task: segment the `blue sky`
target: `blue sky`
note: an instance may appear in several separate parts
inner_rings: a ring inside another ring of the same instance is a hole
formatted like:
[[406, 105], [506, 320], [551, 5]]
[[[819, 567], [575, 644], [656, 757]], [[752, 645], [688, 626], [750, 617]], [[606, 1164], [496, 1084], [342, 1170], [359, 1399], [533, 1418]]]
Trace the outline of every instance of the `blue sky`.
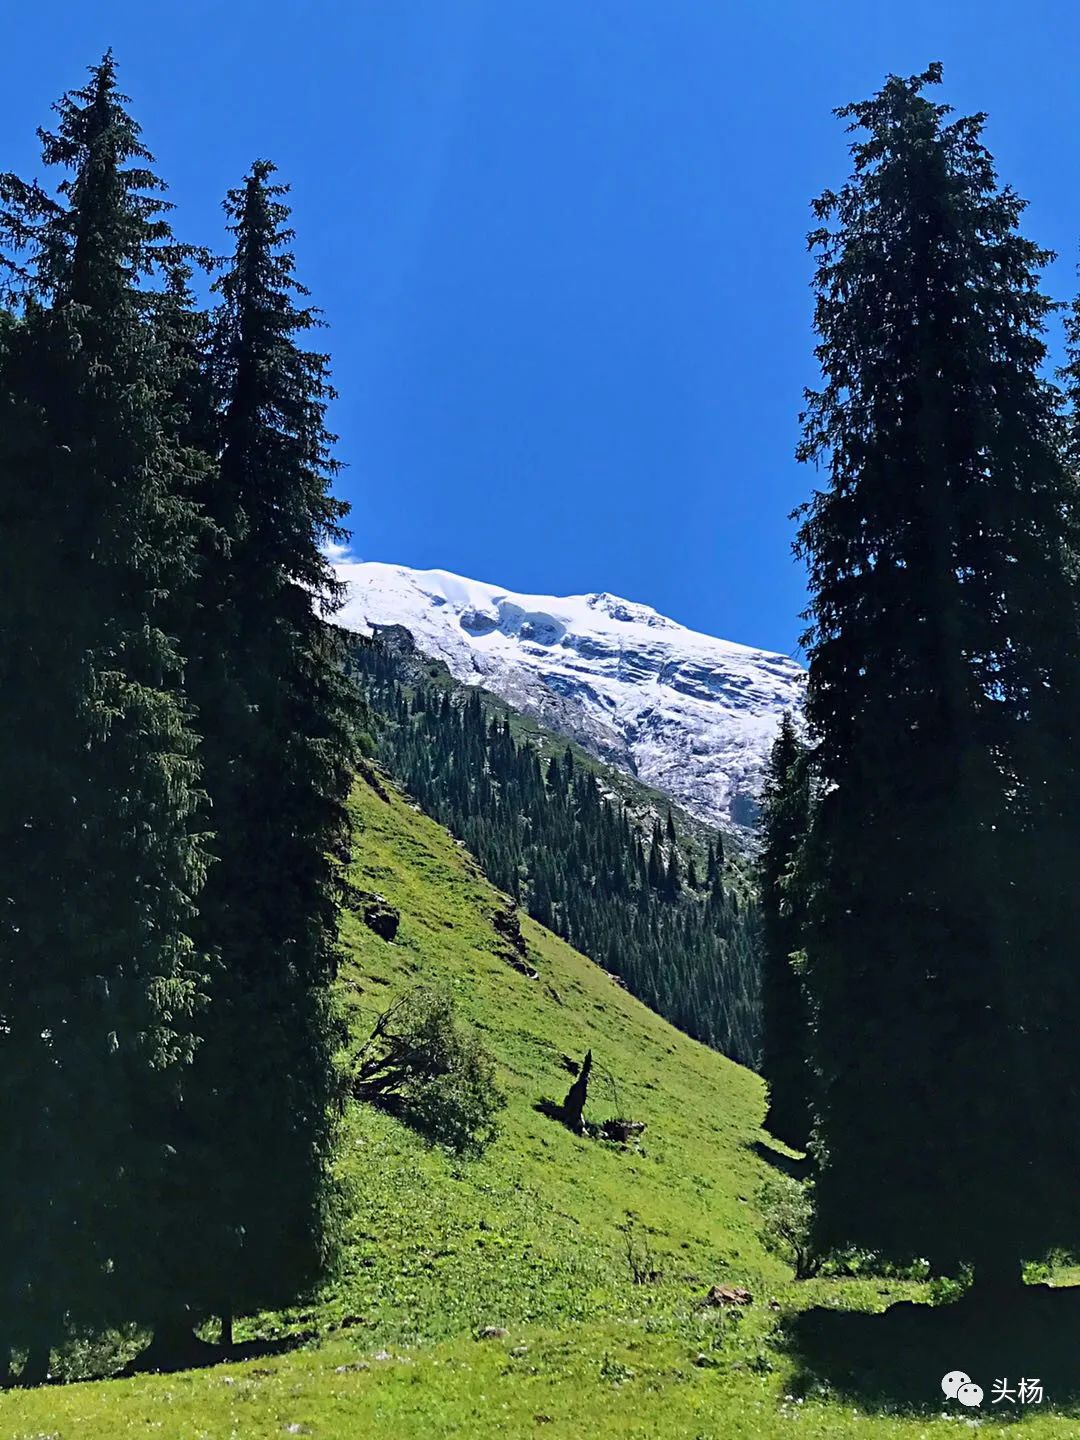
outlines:
[[359, 557], [448, 569], [529, 592], [615, 591], [725, 638], [793, 651], [804, 597], [787, 515], [814, 480], [793, 461], [801, 390], [814, 379], [805, 235], [810, 197], [846, 175], [846, 141], [831, 107], [874, 91], [884, 75], [945, 61], [945, 97], [961, 109], [989, 111], [988, 139], [1003, 176], [1031, 201], [1026, 229], [1062, 256], [1047, 280], [1053, 294], [1069, 295], [1080, 231], [1080, 8], [1065, 0], [1027, 6], [1001, 0], [728, 0], [160, 0], [38, 0], [5, 16], [0, 115], [4, 167], [39, 174], [34, 134], [52, 102], [109, 44], [177, 207], [176, 228], [186, 238], [221, 247], [220, 197], [257, 155], [272, 158], [292, 185], [301, 272], [326, 314], [340, 400], [334, 411]]

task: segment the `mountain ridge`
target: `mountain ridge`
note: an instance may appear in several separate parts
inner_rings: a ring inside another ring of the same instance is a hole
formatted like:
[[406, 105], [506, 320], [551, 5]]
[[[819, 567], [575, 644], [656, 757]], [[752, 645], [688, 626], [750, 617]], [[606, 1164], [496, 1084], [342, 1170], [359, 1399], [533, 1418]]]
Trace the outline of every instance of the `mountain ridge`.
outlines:
[[482, 685], [511, 705], [666, 794], [707, 824], [746, 827], [754, 821], [763, 765], [783, 710], [801, 706], [804, 670], [790, 657], [695, 632], [644, 604], [603, 591], [577, 596], [531, 595], [439, 570], [425, 571], [374, 561], [341, 561], [336, 568], [348, 596], [339, 618], [344, 627], [367, 634], [393, 624], [409, 630], [421, 652], [443, 661], [458, 681]]

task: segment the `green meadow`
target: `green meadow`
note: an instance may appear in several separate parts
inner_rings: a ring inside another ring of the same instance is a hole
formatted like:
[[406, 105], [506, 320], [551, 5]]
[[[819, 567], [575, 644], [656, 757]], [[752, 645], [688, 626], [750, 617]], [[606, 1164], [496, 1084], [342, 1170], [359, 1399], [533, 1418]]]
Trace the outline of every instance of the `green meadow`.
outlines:
[[[953, 1307], [924, 1305], [928, 1289], [875, 1278], [793, 1280], [790, 1269], [763, 1248], [757, 1196], [769, 1174], [793, 1161], [760, 1130], [765, 1095], [758, 1077], [678, 1033], [570, 947], [525, 918], [521, 922], [536, 980], [514, 970], [490, 916], [503, 903], [461, 846], [398, 795], [359, 784], [354, 797], [357, 884], [384, 895], [402, 914], [396, 941], [382, 941], [351, 913], [344, 920], [348, 959], [340, 981], [354, 1036], [362, 1038], [393, 1000], [417, 984], [444, 984], [495, 1057], [506, 1101], [498, 1140], [479, 1158], [461, 1159], [432, 1146], [387, 1114], [359, 1105], [348, 1114], [341, 1169], [348, 1211], [344, 1269], [330, 1290], [306, 1310], [254, 1317], [236, 1325], [243, 1361], [182, 1373], [67, 1383], [0, 1395], [0, 1435], [11, 1440], [112, 1440], [135, 1435], [170, 1440], [266, 1440], [291, 1434], [331, 1440], [540, 1436], [553, 1440], [635, 1436], [657, 1440], [737, 1440], [741, 1437], [938, 1437], [1015, 1422], [1031, 1437], [1076, 1437], [1080, 1424], [1048, 1389], [1043, 1405], [996, 1407], [985, 1406], [972, 1413], [941, 1398], [942, 1371], [975, 1364], [957, 1350], [911, 1347], [907, 1397], [839, 1383], [826, 1364], [815, 1371], [792, 1337], [799, 1312], [832, 1310], [859, 1344], [885, 1332], [887, 1305], [922, 1329]], [[623, 1146], [576, 1136], [535, 1107], [562, 1098], [572, 1078], [565, 1059], [580, 1061], [588, 1048], [595, 1058], [587, 1117], [628, 1117], [646, 1124], [638, 1145]], [[750, 1304], [704, 1304], [713, 1285], [746, 1288]]]

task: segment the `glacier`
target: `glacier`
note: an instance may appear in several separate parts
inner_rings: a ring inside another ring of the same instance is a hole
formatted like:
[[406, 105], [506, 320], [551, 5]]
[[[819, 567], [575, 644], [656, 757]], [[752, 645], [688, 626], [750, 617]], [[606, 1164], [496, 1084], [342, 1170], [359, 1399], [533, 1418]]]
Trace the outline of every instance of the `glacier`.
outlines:
[[697, 633], [645, 605], [605, 593], [561, 597], [523, 594], [439, 570], [421, 570], [379, 562], [341, 560], [336, 567], [348, 597], [337, 619], [345, 628], [369, 635], [388, 625], [406, 628], [423, 654], [442, 660], [458, 681], [484, 686], [515, 708], [665, 794], [702, 821], [722, 827], [748, 828], [755, 820], [763, 767], [783, 710], [801, 708], [806, 671], [792, 658]]

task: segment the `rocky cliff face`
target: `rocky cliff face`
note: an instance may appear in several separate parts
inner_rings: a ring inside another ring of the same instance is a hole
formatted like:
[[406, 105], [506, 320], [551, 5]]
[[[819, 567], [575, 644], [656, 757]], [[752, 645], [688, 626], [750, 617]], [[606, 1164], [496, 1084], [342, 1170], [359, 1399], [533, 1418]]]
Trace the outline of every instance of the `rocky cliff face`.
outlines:
[[442, 659], [459, 681], [482, 684], [514, 706], [676, 799], [690, 812], [713, 824], [745, 826], [753, 821], [762, 767], [783, 709], [801, 706], [804, 672], [792, 659], [696, 633], [649, 608], [605, 593], [568, 597], [525, 595], [442, 572], [367, 562], [338, 566], [350, 592], [340, 623], [366, 634], [381, 626], [401, 625], [411, 632], [421, 652]]

